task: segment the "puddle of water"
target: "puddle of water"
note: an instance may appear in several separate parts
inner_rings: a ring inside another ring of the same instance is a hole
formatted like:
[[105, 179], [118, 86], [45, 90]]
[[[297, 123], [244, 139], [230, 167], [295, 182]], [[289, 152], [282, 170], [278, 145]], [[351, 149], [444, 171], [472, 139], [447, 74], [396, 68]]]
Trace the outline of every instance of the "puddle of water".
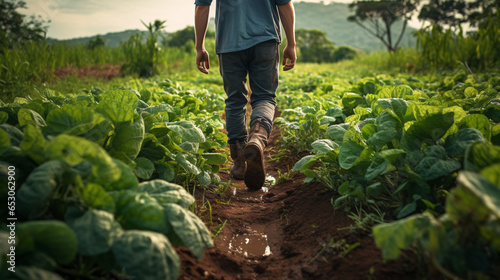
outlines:
[[260, 233], [256, 231], [252, 231], [251, 233], [237, 234], [233, 237], [229, 244], [229, 250], [237, 252], [244, 255], [245, 257], [256, 256], [268, 256], [272, 254], [270, 247], [268, 244], [267, 235]]

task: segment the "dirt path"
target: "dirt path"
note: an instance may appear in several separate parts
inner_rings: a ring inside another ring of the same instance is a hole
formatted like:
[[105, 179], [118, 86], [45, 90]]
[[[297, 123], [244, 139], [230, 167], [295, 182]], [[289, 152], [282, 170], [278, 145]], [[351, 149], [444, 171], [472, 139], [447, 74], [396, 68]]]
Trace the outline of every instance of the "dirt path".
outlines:
[[[212, 208], [212, 220], [214, 225], [226, 224], [214, 241], [215, 247], [205, 251], [202, 259], [198, 260], [190, 254], [186, 248], [181, 247], [177, 249], [182, 261], [182, 271], [179, 279], [404, 279], [416, 279], [415, 264], [408, 260], [383, 263], [380, 252], [368, 234], [357, 235], [344, 228], [352, 224], [352, 220], [342, 211], [334, 211], [331, 202], [331, 193], [318, 183], [303, 184], [303, 175], [298, 174], [290, 181], [280, 183], [263, 190], [252, 192], [247, 192], [243, 181], [232, 180], [232, 184], [222, 196], [214, 192], [206, 191], [205, 196]], [[274, 128], [266, 152], [267, 168], [268, 174], [276, 178], [293, 167], [294, 161], [283, 162], [269, 161], [275, 152], [273, 149], [279, 136], [279, 130]], [[228, 169], [223, 169], [219, 174], [224, 182], [228, 182], [230, 178]], [[209, 227], [209, 211], [204, 211], [202, 215]], [[200, 195], [198, 205], [204, 205]]]

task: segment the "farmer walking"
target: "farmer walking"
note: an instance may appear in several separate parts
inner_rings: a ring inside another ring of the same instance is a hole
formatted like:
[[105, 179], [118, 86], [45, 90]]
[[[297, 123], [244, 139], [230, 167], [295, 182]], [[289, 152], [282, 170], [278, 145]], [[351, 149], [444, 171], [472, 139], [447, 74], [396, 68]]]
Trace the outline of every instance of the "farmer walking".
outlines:
[[[227, 97], [225, 101], [226, 125], [231, 156], [234, 164], [231, 168], [231, 175], [236, 179], [244, 179], [246, 186], [252, 190], [260, 189], [265, 181], [264, 149], [267, 145], [267, 140], [271, 132], [276, 104], [275, 94], [278, 84], [279, 62], [279, 45], [281, 41], [280, 19], [284, 28], [287, 40], [286, 46], [283, 53], [283, 70], [287, 71], [294, 67], [296, 59], [294, 26], [295, 18], [293, 5], [291, 0], [216, 0], [216, 14], [215, 18], [216, 30], [215, 50], [218, 55], [220, 72]], [[195, 13], [196, 63], [199, 70], [208, 75], [209, 63], [209, 56], [204, 45], [209, 16], [209, 11], [212, 0], [195, 0]], [[246, 78], [248, 74], [251, 93], [250, 104], [252, 108], [249, 135], [246, 125], [246, 106], [248, 102], [248, 91], [246, 87]]]

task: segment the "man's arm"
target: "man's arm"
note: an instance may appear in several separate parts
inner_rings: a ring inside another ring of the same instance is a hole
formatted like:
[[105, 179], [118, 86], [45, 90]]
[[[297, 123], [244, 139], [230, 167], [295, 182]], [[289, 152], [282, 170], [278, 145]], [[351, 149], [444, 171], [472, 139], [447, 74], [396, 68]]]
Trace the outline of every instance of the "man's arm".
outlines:
[[[283, 70], [286, 71], [293, 69], [296, 61], [295, 38], [295, 17], [294, 8], [291, 1], [287, 3], [279, 6], [278, 7], [279, 13], [281, 21], [285, 31], [287, 42], [286, 46], [283, 52], [283, 63], [284, 67]], [[286, 61], [289, 60], [289, 63]]]
[[196, 63], [199, 71], [204, 72], [202, 73], [208, 74], [208, 69], [210, 68], [209, 63], [209, 55], [205, 48], [204, 41], [205, 43], [205, 36], [208, 24], [210, 6], [200, 5], [196, 5], [195, 12], [195, 36], [196, 42], [195, 44], [197, 53], [196, 56]]

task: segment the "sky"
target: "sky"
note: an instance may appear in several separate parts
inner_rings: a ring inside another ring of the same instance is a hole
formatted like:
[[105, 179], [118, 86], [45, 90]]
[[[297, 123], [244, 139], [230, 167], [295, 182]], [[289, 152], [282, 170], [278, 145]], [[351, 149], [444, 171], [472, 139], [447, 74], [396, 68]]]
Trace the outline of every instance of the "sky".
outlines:
[[[105, 34], [111, 32], [117, 32], [132, 29], [146, 30], [142, 24], [141, 20], [147, 24], [157, 19], [166, 21], [166, 32], [172, 32], [184, 28], [189, 25], [194, 25], [194, 0], [25, 0], [27, 8], [19, 11], [27, 15], [40, 15], [45, 21], [50, 20], [47, 37], [58, 39], [67, 39]], [[353, 0], [324, 0], [323, 3], [338, 2], [349, 3]], [[321, 2], [321, 0], [300, 0], [306, 2]], [[211, 10], [213, 17], [215, 8]]]

